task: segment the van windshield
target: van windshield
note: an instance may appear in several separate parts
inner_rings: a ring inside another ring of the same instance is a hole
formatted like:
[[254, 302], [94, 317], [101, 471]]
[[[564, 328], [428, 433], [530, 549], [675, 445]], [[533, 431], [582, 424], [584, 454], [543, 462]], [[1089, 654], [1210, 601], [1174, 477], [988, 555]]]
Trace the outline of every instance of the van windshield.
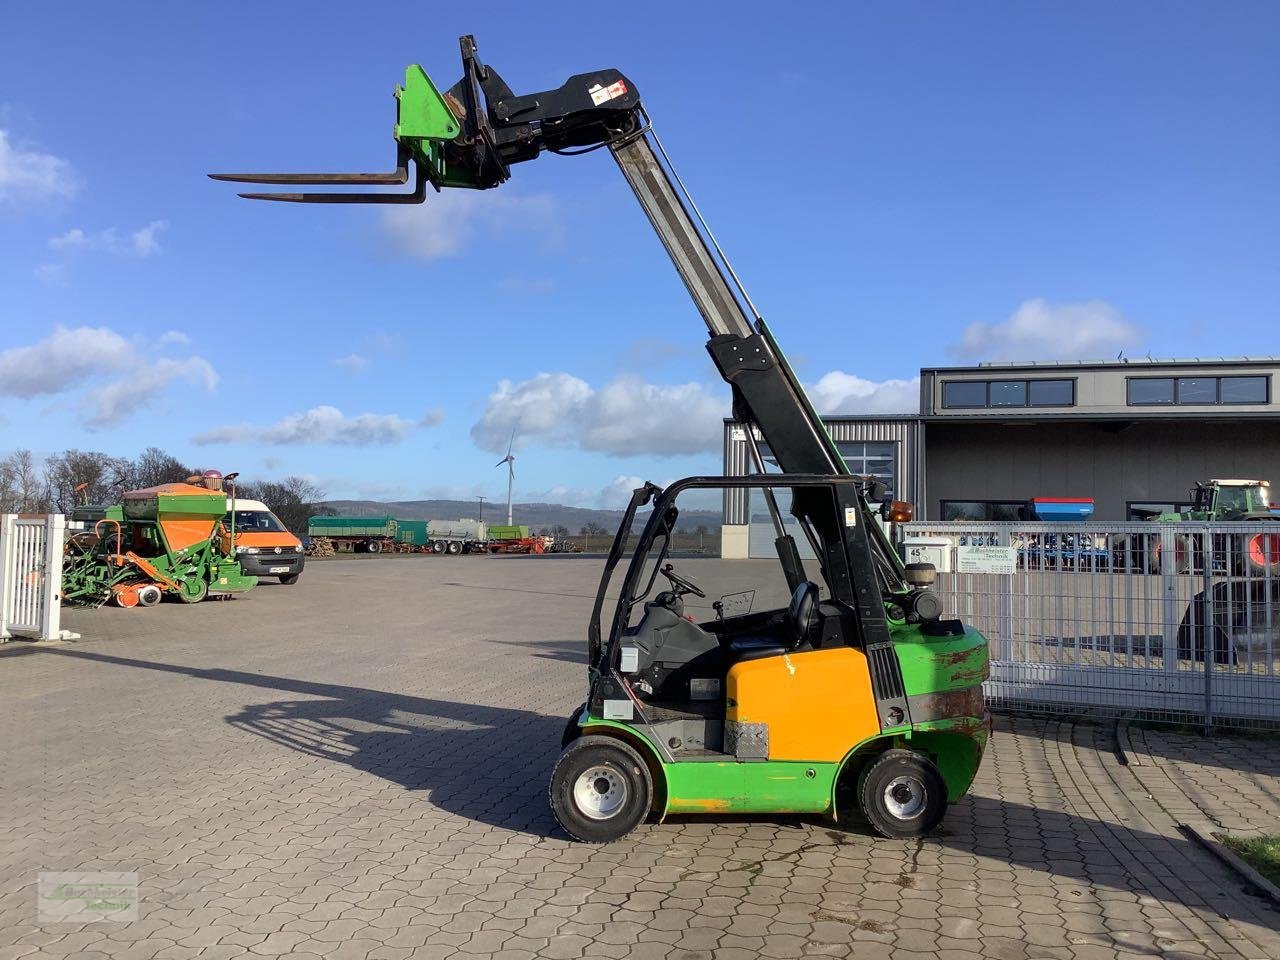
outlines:
[[[239, 510], [235, 512], [235, 526], [237, 531], [270, 532], [283, 532], [285, 528], [274, 515], [267, 511]], [[229, 512], [224, 519], [225, 526], [231, 527], [232, 516]]]

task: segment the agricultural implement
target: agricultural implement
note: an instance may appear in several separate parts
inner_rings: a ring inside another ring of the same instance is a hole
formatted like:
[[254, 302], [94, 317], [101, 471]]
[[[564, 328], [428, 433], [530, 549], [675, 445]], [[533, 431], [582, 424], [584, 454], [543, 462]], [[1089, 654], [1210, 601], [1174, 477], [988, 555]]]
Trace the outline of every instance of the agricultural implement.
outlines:
[[227, 496], [221, 492], [187, 483], [171, 483], [124, 493], [122, 504], [106, 508], [99, 519], [85, 521], [92, 526], [68, 541], [62, 584], [65, 602], [96, 606], [110, 601], [122, 607], [153, 606], [167, 595], [187, 603], [197, 603], [210, 594], [226, 595], [254, 588], [258, 579], [244, 574], [239, 563], [230, 554], [232, 530], [224, 530], [221, 523], [227, 512]]
[[[732, 392], [735, 419], [744, 422], [755, 476], [686, 478], [663, 488], [647, 483], [635, 490], [610, 549], [587, 628], [588, 689], [585, 703], [569, 717], [550, 787], [552, 810], [567, 833], [583, 841], [606, 841], [625, 835], [649, 813], [840, 813], [856, 807], [882, 835], [911, 838], [931, 830], [971, 785], [990, 733], [981, 685], [988, 671], [988, 641], [972, 628], [943, 616], [929, 564], [904, 566], [884, 534], [871, 503], [881, 501], [884, 487], [853, 475], [807, 398], [769, 327], [760, 316], [672, 167], [631, 80], [613, 68], [576, 75], [558, 89], [517, 96], [494, 69], [480, 62], [472, 37], [461, 38], [463, 78], [442, 94], [418, 65], [409, 67], [397, 97], [397, 168], [382, 174], [220, 174], [215, 179], [260, 183], [369, 186], [406, 183], [413, 165], [412, 193], [324, 192], [251, 193], [246, 198], [302, 203], [419, 203], [432, 188], [495, 188], [511, 177], [511, 167], [548, 152], [572, 155], [606, 148], [627, 180], [683, 280], [708, 329], [707, 351]], [[719, 603], [716, 618], [697, 621], [684, 604], [707, 593], [668, 559], [682, 503], [718, 492], [739, 497], [759, 488], [776, 532], [777, 564], [764, 571], [788, 600], [754, 613]], [[756, 429], [782, 472], [766, 474]], [[909, 505], [885, 504], [885, 519], [909, 519]], [[793, 531], [819, 560], [806, 569]], [[654, 592], [659, 574], [669, 586]]]

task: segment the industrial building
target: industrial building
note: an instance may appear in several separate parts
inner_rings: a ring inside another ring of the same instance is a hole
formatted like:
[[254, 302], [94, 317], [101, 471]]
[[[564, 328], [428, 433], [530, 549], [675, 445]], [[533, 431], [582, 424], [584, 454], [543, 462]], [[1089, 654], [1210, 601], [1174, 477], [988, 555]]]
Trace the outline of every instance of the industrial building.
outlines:
[[[919, 412], [891, 415], [823, 417], [852, 470], [877, 476], [888, 482], [896, 497], [914, 502], [918, 518], [936, 520], [1017, 520], [1032, 497], [1081, 497], [1095, 500], [1094, 519], [1109, 521], [1139, 519], [1153, 511], [1185, 508], [1191, 485], [1208, 478], [1259, 478], [1280, 482], [1280, 406], [1272, 383], [1280, 368], [1280, 358], [1237, 358], [1210, 360], [1127, 360], [1062, 363], [1003, 363], [921, 369]], [[727, 555], [773, 556], [773, 533], [764, 504], [746, 496], [728, 496], [725, 507], [724, 546]], [[726, 420], [724, 440], [725, 474], [752, 473], [743, 425]]]

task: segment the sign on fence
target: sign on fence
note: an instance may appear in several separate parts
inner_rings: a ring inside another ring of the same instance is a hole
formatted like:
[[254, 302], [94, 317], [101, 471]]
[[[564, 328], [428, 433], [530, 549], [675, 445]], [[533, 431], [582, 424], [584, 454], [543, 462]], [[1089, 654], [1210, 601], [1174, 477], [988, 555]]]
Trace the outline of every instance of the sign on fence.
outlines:
[[983, 573], [1013, 575], [1016, 571], [1018, 555], [1017, 547], [988, 546], [961, 546], [957, 548], [957, 556], [956, 573]]

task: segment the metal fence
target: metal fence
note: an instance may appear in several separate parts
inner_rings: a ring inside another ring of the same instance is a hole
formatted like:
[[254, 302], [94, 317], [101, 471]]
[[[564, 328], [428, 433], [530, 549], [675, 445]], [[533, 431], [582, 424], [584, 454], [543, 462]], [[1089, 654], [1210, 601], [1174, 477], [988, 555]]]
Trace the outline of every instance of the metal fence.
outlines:
[[933, 561], [939, 570], [938, 587], [948, 613], [979, 628], [990, 640], [992, 663], [986, 693], [993, 706], [1046, 711], [1093, 709], [1161, 721], [1249, 728], [1280, 727], [1280, 523], [1018, 523], [922, 522], [906, 525], [904, 547], [908, 560]]
[[39, 639], [72, 639], [79, 635], [62, 630], [60, 624], [61, 582], [66, 520], [62, 514], [32, 517], [3, 514], [0, 518], [0, 643], [16, 635]]

